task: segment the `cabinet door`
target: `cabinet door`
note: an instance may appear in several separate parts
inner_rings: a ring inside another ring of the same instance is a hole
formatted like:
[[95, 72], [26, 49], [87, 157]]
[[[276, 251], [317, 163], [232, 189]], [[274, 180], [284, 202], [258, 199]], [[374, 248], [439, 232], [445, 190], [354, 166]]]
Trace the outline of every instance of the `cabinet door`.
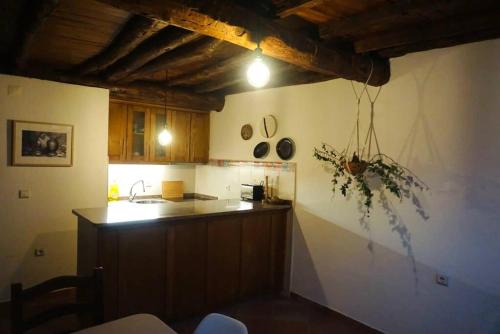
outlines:
[[127, 105], [122, 103], [110, 102], [109, 107], [108, 134], [108, 156], [110, 161], [122, 161], [126, 159], [126, 147], [125, 149], [126, 141], [127, 115]]
[[173, 138], [171, 148], [171, 160], [175, 162], [189, 162], [190, 134], [191, 113], [187, 112], [179, 111], [172, 111], [172, 134]]
[[270, 256], [271, 216], [268, 214], [254, 214], [243, 217], [241, 230], [242, 236], [241, 243], [241, 259], [240, 296], [245, 297], [264, 294], [270, 291], [271, 283]]
[[209, 144], [210, 118], [209, 113], [191, 113], [191, 129], [190, 152], [190, 162], [208, 162], [209, 156]]
[[127, 146], [127, 160], [132, 161], [148, 161], [148, 156], [149, 140], [150, 136], [149, 132], [149, 113], [148, 108], [136, 105], [128, 105]]
[[206, 232], [207, 225], [206, 221], [192, 222], [176, 225], [170, 230], [169, 234], [168, 253], [170, 253], [168, 264], [169, 268], [170, 285], [168, 295], [168, 314], [169, 318], [179, 319], [202, 313], [205, 309], [206, 273]]
[[142, 227], [120, 230], [118, 233], [118, 241], [119, 247], [117, 259], [118, 263], [118, 279], [116, 283], [118, 284], [118, 315], [121, 317], [138, 313], [150, 313], [162, 318], [165, 314], [166, 276], [166, 263], [165, 230], [165, 226], [140, 226]]
[[271, 255], [270, 259], [271, 281], [273, 292], [277, 294], [281, 293], [284, 289], [285, 264], [287, 248], [286, 238], [287, 230], [287, 212], [278, 212], [271, 215]]
[[241, 219], [236, 216], [215, 218], [208, 222], [207, 229], [207, 304], [208, 310], [212, 310], [229, 303], [236, 301], [238, 297], [240, 274], [241, 225]]
[[168, 130], [172, 132], [172, 115], [170, 111], [167, 111], [165, 116], [165, 110], [161, 108], [150, 108], [150, 121], [151, 127], [150, 136], [150, 146], [149, 161], [154, 162], [165, 162], [170, 161], [171, 157], [171, 144], [164, 146], [160, 145], [158, 138], [158, 136], [165, 127], [166, 124]]

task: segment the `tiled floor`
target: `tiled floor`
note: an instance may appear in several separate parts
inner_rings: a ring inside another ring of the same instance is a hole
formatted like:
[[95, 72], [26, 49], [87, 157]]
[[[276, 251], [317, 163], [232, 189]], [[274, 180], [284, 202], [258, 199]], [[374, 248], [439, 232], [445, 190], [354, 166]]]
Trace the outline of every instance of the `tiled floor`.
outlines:
[[[262, 299], [241, 303], [219, 311], [219, 312], [237, 319], [246, 324], [250, 334], [328, 334], [330, 333], [341, 334], [379, 333], [378, 332], [361, 324], [324, 308], [308, 302], [285, 298], [274, 298], [272, 299]], [[180, 334], [192, 334], [197, 325], [201, 319], [197, 318], [192, 320], [179, 323], [169, 324]]]
[[[379, 333], [374, 330], [334, 312], [306, 301], [280, 297], [278, 298], [263, 298], [237, 304], [218, 311], [219, 312], [240, 320], [248, 327], [250, 334], [327, 334], [333, 333], [342, 334]], [[202, 318], [195, 318], [186, 321], [168, 324], [180, 334], [192, 334]], [[3, 303], [0, 307], [0, 334], [8, 334], [8, 305]], [[38, 333], [51, 334], [51, 330], [42, 329]]]

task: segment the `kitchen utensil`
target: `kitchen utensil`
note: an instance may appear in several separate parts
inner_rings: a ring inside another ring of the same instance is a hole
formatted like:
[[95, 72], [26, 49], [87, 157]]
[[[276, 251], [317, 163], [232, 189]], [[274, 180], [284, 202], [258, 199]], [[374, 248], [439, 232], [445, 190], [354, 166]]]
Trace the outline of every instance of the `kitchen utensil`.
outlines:
[[258, 159], [264, 158], [268, 155], [270, 148], [270, 144], [267, 142], [260, 142], [255, 146], [253, 154], [255, 158], [260, 158]]
[[260, 123], [260, 131], [261, 135], [265, 138], [272, 138], [275, 134], [277, 130], [277, 122], [276, 118], [272, 115], [267, 115], [262, 118], [262, 119]]
[[295, 152], [295, 145], [292, 139], [288, 138], [283, 138], [277, 143], [276, 147], [276, 151], [279, 157], [283, 160], [288, 160], [292, 158]]
[[184, 195], [184, 188], [183, 181], [163, 181], [162, 184], [162, 198], [165, 199], [182, 198]]
[[250, 124], [246, 124], [242, 126], [241, 131], [241, 137], [245, 140], [249, 140], [253, 135], [253, 129], [251, 125]]

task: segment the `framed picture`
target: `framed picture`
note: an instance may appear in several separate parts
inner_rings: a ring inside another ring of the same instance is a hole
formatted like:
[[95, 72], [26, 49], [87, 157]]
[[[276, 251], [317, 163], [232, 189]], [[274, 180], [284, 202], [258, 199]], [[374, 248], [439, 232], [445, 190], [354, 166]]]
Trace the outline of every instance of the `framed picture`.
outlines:
[[22, 121], [13, 120], [12, 159], [12, 164], [18, 166], [54, 166], [67, 167], [72, 166], [73, 158], [73, 125], [49, 123]]

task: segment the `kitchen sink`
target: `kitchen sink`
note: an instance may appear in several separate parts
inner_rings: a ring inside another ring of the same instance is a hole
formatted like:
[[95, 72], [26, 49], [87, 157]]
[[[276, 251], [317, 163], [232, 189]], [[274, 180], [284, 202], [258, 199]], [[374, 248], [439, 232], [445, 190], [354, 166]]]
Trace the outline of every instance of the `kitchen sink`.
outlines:
[[143, 200], [138, 200], [134, 201], [134, 203], [141, 204], [155, 204], [164, 203], [167, 201], [160, 199], [145, 199]]

